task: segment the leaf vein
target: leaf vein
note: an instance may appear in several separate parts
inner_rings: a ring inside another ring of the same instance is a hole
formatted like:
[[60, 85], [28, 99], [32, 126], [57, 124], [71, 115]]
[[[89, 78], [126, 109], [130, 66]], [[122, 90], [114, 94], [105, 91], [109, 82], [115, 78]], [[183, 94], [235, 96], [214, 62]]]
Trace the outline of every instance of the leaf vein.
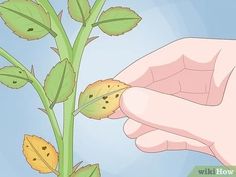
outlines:
[[49, 165], [51, 164], [48, 164], [48, 163], [41, 155], [30, 141], [28, 138], [26, 138], [32, 148], [36, 154], [40, 159], [47, 167], [48, 168], [52, 171], [54, 172], [52, 173], [56, 173], [54, 174], [59, 175], [59, 173], [54, 169]]
[[46, 30], [55, 38], [57, 35], [53, 30], [40, 22], [29, 16], [15, 10], [7, 7], [1, 6], [0, 7], [1, 8], [3, 8], [12, 12], [24, 18], [28, 19], [28, 20], [33, 22], [40, 26]]
[[85, 25], [85, 17], [81, 6], [79, 2], [79, 0], [76, 0], [76, 2], [79, 8], [80, 12], [82, 16], [82, 20], [84, 25]]
[[52, 109], [56, 103], [62, 88], [64, 81], [66, 70], [68, 62], [66, 59], [64, 69], [62, 75], [59, 85], [55, 98], [53, 102], [50, 107]]
[[24, 80], [29, 82], [32, 83], [32, 80], [30, 80], [27, 78], [22, 77], [20, 76], [8, 74], [0, 74], [0, 75], [5, 76], [16, 78]]
[[134, 20], [139, 20], [139, 18], [118, 18], [116, 19], [111, 19], [100, 21], [97, 22], [92, 25], [94, 27], [95, 27], [101, 24], [113, 22], [118, 21]]

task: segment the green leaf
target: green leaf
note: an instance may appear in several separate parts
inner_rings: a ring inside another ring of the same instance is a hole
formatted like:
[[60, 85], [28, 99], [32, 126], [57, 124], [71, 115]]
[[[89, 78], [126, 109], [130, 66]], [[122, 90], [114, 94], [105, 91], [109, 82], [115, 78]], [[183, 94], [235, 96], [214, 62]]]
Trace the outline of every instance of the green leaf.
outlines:
[[82, 22], [84, 25], [85, 23], [85, 22], [89, 16], [90, 14], [90, 5], [88, 0], [68, 0], [68, 7], [69, 13], [72, 18], [73, 19], [77, 21]]
[[121, 94], [130, 86], [126, 84], [116, 80], [108, 79], [106, 80], [101, 80], [89, 85], [80, 95], [79, 102], [79, 106], [78, 110], [75, 111], [74, 115], [75, 115], [80, 112], [87, 117], [98, 120], [105, 118], [106, 118], [115, 112], [119, 107], [119, 103], [121, 95]]
[[100, 29], [105, 33], [111, 36], [116, 36], [121, 35], [131, 30], [135, 27], [136, 27], [139, 22], [141, 21], [141, 17], [134, 11], [128, 8], [124, 7], [112, 7], [107, 10], [103, 12], [102, 13], [97, 23], [93, 24], [93, 26], [99, 26]]
[[59, 103], [67, 100], [68, 98], [72, 93], [75, 86], [75, 73], [71, 64], [68, 60], [69, 59], [64, 59], [64, 60], [60, 62], [55, 66], [52, 69], [48, 75], [47, 75], [44, 86], [44, 89], [46, 93], [48, 98], [52, 101], [51, 108], [57, 103]]
[[88, 165], [84, 167], [81, 168], [71, 175], [71, 177], [101, 177], [99, 165], [97, 164], [93, 164], [95, 165]]
[[17, 67], [13, 66], [6, 66], [8, 67], [1, 68], [0, 71], [0, 82], [6, 86], [10, 88], [17, 89], [18, 89], [26, 85], [28, 81], [29, 83], [30, 81], [27, 76], [26, 72]]
[[6, 25], [17, 35], [22, 38], [29, 40], [34, 40], [39, 39], [43, 37], [49, 33], [54, 37], [56, 37], [56, 33], [53, 31], [51, 29], [50, 17], [49, 16], [41, 6], [35, 2], [30, 0], [9, 0], [5, 2], [0, 4], [0, 15], [3, 20], [4, 20]]

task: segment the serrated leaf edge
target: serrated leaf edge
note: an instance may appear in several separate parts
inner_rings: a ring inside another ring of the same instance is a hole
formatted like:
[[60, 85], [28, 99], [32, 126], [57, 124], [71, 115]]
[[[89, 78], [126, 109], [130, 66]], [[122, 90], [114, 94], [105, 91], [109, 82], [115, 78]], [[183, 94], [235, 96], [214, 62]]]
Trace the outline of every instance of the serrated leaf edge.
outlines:
[[[53, 31], [53, 30], [42, 23], [29, 16], [19, 12], [7, 7], [4, 7], [2, 6], [3, 4], [9, 2], [7, 1], [4, 2], [0, 4], [0, 8], [3, 8], [12, 12], [27, 19], [27, 20], [31, 21], [35, 23], [43, 28], [55, 38], [57, 35], [55, 31]], [[21, 36], [14, 31], [12, 30], [14, 34], [15, 34], [21, 38], [26, 39], [30, 41], [33, 40], [37, 40], [42, 38], [48, 34], [43, 35], [41, 38], [36, 38], [32, 39], [26, 38], [22, 36]], [[2, 18], [2, 19], [7, 27], [11, 29], [7, 22], [5, 21], [3, 17]], [[33, 1], [30, 1], [33, 3], [40, 6], [43, 10], [44, 10], [41, 5]], [[0, 13], [0, 16], [4, 15]], [[44, 11], [47, 15], [48, 13]], [[50, 27], [51, 25], [51, 20], [50, 22]]]
[[[32, 137], [36, 137], [40, 139], [41, 139], [52, 146], [56, 152], [57, 152], [54, 146], [49, 142], [45, 140], [41, 137], [38, 136], [25, 134], [24, 136], [24, 140], [26, 139], [28, 141], [30, 145], [33, 149], [36, 154], [43, 162], [47, 167], [48, 168], [55, 174], [58, 176], [59, 176], [59, 172], [55, 169], [52, 168], [40, 154], [36, 149], [32, 143], [31, 143], [27, 137], [28, 136]], [[28, 161], [25, 155], [26, 160], [31, 167], [33, 169], [37, 171], [38, 171], [37, 169], [33, 168], [33, 167]], [[22, 151], [25, 156], [24, 149], [24, 142], [23, 144], [23, 148], [22, 146], [23, 151]], [[40, 173], [42, 173], [41, 171]]]
[[[82, 21], [76, 19], [76, 17], [75, 19], [71, 13], [69, 4], [69, 0], [68, 1], [68, 11], [70, 16], [73, 20], [81, 22], [85, 25], [85, 22], [87, 18], [85, 18], [84, 13], [81, 6], [78, 1], [79, 0], [75, 0], [80, 10], [80, 12], [82, 16]], [[88, 1], [89, 6], [89, 10], [91, 10], [91, 7], [89, 2]]]
[[109, 34], [99, 27], [104, 33], [110, 36], [119, 36], [129, 32], [135, 28], [137, 26], [138, 26], [139, 23], [142, 19], [142, 17], [133, 10], [127, 7], [117, 6], [115, 7], [111, 7], [108, 9], [103, 11], [100, 16], [98, 20], [98, 22], [97, 22], [94, 24], [92, 25], [96, 25], [96, 23], [98, 23], [102, 15], [107, 11], [112, 9], [119, 8], [126, 9], [131, 11], [135, 13], [139, 18], [132, 18], [135, 19], [139, 19], [139, 21], [135, 24], [133, 25], [131, 29], [125, 32], [117, 34]]
[[[126, 84], [127, 87], [125, 88], [118, 89], [111, 92], [109, 92], [100, 96], [95, 98], [79, 107], [73, 114], [75, 117], [80, 111], [83, 114], [81, 111], [88, 106], [94, 103], [95, 103], [100, 100], [105, 96], [109, 96], [114, 94], [123, 90], [125, 90], [130, 87], [130, 86]], [[81, 95], [84, 94], [85, 91], [94, 84], [98, 82], [106, 81], [104, 80], [99, 80], [94, 83], [88, 85], [84, 91], [80, 93], [79, 99], [79, 103], [80, 103]], [[120, 82], [119, 80], [114, 80], [112, 81], [116, 81]], [[86, 117], [91, 118], [93, 117], [86, 116]], [[107, 80], [109, 80], [108, 78]], [[114, 114], [114, 111], [113, 112]]]
[[[0, 70], [6, 68], [10, 67], [14, 67], [24, 72], [26, 75], [28, 79], [21, 77], [15, 77], [16, 78], [28, 81], [28, 82], [32, 83], [32, 80], [29, 79], [27, 73], [23, 70], [20, 68], [16, 66], [6, 66], [2, 68], [0, 68]], [[26, 83], [20, 87], [18, 88], [14, 88], [4, 84], [1, 80], [0, 83], [1, 83], [5, 86], [12, 89], [19, 89], [25, 86], [27, 83]], [[7, 75], [5, 76], [13, 77], [15, 76], [13, 75]], [[4, 75], [5, 74], [0, 74], [0, 75]]]
[[[71, 66], [73, 70], [73, 74], [75, 75], [75, 72], [72, 65], [71, 64], [68, 59], [65, 59], [61, 61], [54, 66], [53, 67], [47, 75], [45, 80], [44, 81], [44, 91], [45, 89], [46, 84], [45, 84], [47, 79], [50, 75], [51, 71], [56, 68], [57, 65], [61, 63], [65, 60], [69, 61], [68, 62]], [[73, 84], [74, 85], [70, 92], [70, 95], [63, 101], [66, 101], [72, 93], [74, 89], [75, 84], [75, 80]], [[45, 93], [48, 99], [53, 102], [54, 101], [50, 100], [48, 95], [46, 91], [45, 92]], [[51, 103], [50, 108], [52, 105]]]

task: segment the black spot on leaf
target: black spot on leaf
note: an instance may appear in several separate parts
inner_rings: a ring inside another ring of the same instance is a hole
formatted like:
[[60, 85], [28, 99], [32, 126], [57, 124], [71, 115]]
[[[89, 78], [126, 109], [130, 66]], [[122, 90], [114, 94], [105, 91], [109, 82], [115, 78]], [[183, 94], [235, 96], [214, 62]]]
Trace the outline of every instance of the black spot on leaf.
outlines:
[[117, 95], [114, 97], [118, 98], [119, 96], [119, 94], [115, 94]]
[[109, 96], [103, 96], [103, 98], [105, 101], [108, 97]]
[[102, 106], [102, 109], [106, 109], [105, 105], [103, 108]]
[[44, 146], [43, 145], [42, 150], [46, 150], [47, 148], [48, 147]]
[[38, 159], [34, 158], [33, 157], [33, 161], [36, 161]]
[[92, 93], [90, 96], [89, 94], [89, 98], [92, 98], [93, 97]]
[[47, 157], [49, 157], [50, 153], [47, 153]]
[[11, 82], [14, 84], [15, 84], [18, 82], [16, 81]]
[[107, 104], [110, 102], [108, 101], [104, 102]]
[[30, 32], [34, 30], [33, 28], [28, 28], [28, 30], [26, 31]]

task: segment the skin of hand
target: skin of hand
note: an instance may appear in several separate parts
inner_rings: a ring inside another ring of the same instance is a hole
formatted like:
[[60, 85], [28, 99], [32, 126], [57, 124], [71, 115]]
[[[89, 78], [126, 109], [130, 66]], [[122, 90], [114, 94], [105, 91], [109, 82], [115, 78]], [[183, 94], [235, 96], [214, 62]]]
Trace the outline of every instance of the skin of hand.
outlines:
[[133, 63], [114, 78], [132, 86], [123, 93], [120, 103], [120, 108], [109, 118], [113, 119], [127, 116], [128, 118], [124, 126], [124, 132], [130, 138], [135, 139], [137, 147], [144, 152], [158, 152], [170, 150], [190, 150], [208, 154], [215, 157], [224, 165], [236, 165], [236, 142], [235, 138], [236, 132], [236, 72], [234, 69], [236, 65], [236, 40], [230, 40], [202, 39], [192, 38], [185, 38], [169, 44], [147, 55]]

